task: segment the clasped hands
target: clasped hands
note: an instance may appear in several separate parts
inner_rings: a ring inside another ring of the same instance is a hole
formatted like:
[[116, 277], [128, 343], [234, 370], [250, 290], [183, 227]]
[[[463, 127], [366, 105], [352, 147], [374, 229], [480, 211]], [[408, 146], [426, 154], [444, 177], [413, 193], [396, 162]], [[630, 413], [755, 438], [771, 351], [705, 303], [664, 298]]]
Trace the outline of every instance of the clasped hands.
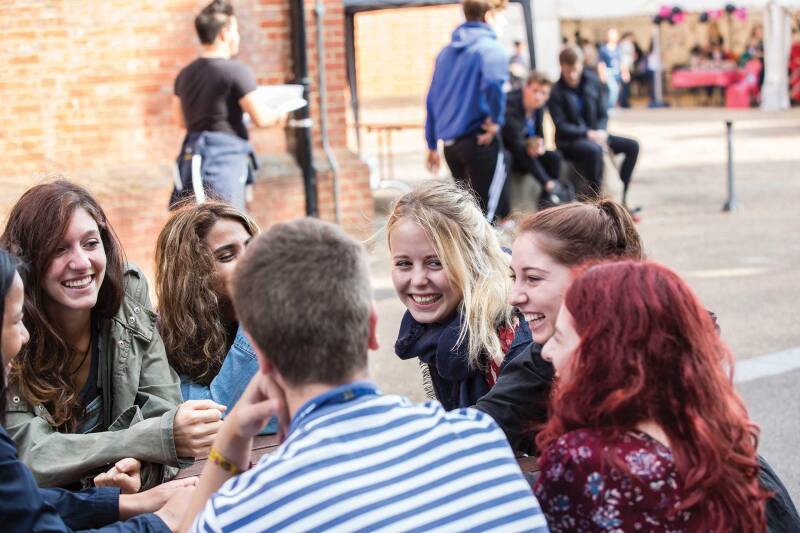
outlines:
[[587, 130], [587, 138], [591, 141], [605, 149], [607, 148], [608, 136], [607, 131], [603, 130]]
[[[477, 134], [477, 144], [480, 146], [488, 146], [493, 142], [494, 138], [499, 130], [499, 125], [493, 122], [491, 117], [486, 117], [481, 126], [482, 133]], [[429, 149], [427, 153], [425, 165], [428, 171], [435, 175], [438, 174], [441, 163], [441, 158], [437, 149]]]

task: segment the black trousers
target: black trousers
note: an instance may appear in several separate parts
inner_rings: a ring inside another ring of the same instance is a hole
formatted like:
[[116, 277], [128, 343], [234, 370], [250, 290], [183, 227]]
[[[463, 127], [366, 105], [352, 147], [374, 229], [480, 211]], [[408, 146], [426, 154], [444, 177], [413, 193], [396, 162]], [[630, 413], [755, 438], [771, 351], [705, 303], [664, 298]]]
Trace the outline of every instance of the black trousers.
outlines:
[[[604, 166], [603, 159], [603, 148], [588, 139], [581, 139], [558, 147], [566, 159], [571, 162], [582, 176], [588, 180], [591, 190], [595, 195], [599, 195], [602, 182]], [[624, 185], [623, 201], [627, 192], [638, 157], [639, 145], [637, 140], [609, 134], [607, 143], [613, 154], [624, 154], [624, 160], [620, 170], [620, 177]]]
[[561, 163], [561, 154], [557, 151], [546, 151], [545, 153], [534, 158], [530, 158], [530, 172], [539, 183], [543, 185], [550, 180], [558, 180], [560, 175]]
[[445, 159], [454, 178], [457, 182], [472, 189], [478, 197], [481, 208], [491, 223], [495, 218], [502, 219], [510, 213], [510, 194], [504, 153], [497, 137], [488, 145], [482, 146], [477, 143], [477, 134], [472, 134], [464, 137], [444, 147], [444, 153]]

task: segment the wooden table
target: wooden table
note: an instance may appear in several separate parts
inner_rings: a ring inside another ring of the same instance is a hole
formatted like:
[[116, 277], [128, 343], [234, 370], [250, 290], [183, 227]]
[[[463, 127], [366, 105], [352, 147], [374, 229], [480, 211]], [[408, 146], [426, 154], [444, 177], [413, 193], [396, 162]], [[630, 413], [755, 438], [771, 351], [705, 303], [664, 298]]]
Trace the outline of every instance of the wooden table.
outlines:
[[[254, 443], [251, 454], [251, 461], [255, 464], [265, 455], [271, 453], [273, 449], [278, 446], [276, 435], [268, 435], [266, 436], [258, 436], [254, 439]], [[176, 477], [178, 479], [200, 475], [206, 462], [206, 458], [199, 458], [191, 466], [181, 469]], [[538, 471], [537, 457], [526, 456], [517, 458], [518, 463], [522, 471], [526, 473], [532, 473]]]
[[[253, 447], [251, 453], [251, 460], [253, 464], [257, 463], [263, 455], [270, 454], [272, 450], [278, 446], [277, 437], [276, 435], [255, 436]], [[181, 469], [176, 477], [178, 479], [200, 475], [207, 459], [206, 457], [197, 459], [191, 466]]]
[[362, 128], [366, 129], [367, 133], [374, 133], [377, 135], [378, 153], [378, 172], [379, 178], [376, 189], [384, 189], [388, 188], [400, 190], [405, 193], [411, 190], [409, 186], [404, 182], [395, 179], [395, 174], [393, 140], [392, 136], [393, 132], [399, 132], [410, 129], [424, 129], [424, 124], [420, 123], [416, 123], [386, 122], [382, 123], [375, 122], [361, 124]]

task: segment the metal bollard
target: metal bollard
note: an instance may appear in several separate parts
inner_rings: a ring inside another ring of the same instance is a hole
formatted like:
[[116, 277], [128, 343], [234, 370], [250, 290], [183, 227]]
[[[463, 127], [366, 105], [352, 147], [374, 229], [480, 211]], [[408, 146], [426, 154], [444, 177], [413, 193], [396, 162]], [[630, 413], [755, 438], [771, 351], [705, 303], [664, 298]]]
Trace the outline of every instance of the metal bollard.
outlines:
[[735, 191], [735, 187], [733, 161], [733, 124], [731, 120], [727, 120], [725, 123], [726, 127], [727, 141], [727, 198], [722, 211], [734, 211], [739, 207]]

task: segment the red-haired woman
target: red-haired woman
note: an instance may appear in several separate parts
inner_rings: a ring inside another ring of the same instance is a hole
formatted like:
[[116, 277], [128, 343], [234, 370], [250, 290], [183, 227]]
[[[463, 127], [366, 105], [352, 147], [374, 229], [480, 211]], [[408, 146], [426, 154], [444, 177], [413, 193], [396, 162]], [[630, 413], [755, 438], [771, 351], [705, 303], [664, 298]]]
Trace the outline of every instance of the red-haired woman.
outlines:
[[[492, 390], [477, 402], [476, 407], [492, 416], [504, 432], [515, 450], [535, 455], [539, 453], [534, 443], [536, 434], [547, 421], [550, 410], [550, 396], [555, 373], [553, 365], [541, 357], [542, 346], [553, 336], [557, 316], [572, 279], [572, 268], [589, 260], [642, 260], [644, 247], [630, 215], [622, 205], [610, 200], [600, 200], [588, 203], [571, 203], [537, 212], [521, 221], [519, 233], [513, 244], [511, 268], [514, 285], [509, 300], [529, 321], [534, 342], [505, 366]], [[785, 487], [770, 466], [761, 458], [761, 482], [764, 487], [776, 494], [767, 505], [767, 517], [772, 531], [800, 531], [800, 518]]]
[[557, 377], [550, 418], [535, 440], [541, 451], [541, 475], [534, 489], [553, 531], [764, 531], [767, 493], [759, 484], [759, 464], [756, 454], [758, 431], [733, 387], [731, 372], [734, 359], [716, 332], [714, 321], [685, 283], [671, 270], [653, 263], [626, 261], [594, 265], [578, 275], [567, 290], [554, 333], [541, 352], [544, 359], [553, 363]]

